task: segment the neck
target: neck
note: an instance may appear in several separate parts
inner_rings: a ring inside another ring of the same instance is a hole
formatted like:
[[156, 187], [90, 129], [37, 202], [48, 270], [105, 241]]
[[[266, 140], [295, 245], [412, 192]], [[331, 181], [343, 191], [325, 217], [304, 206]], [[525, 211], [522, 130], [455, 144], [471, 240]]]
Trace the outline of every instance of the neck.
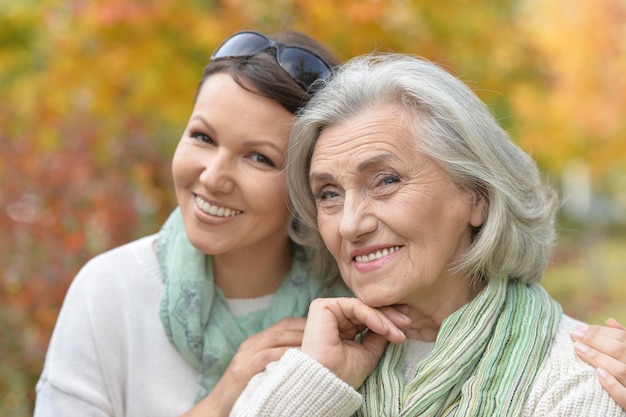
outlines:
[[421, 297], [414, 302], [407, 303], [408, 311], [407, 315], [412, 319], [412, 325], [406, 331], [407, 338], [419, 340], [427, 342], [435, 342], [441, 325], [446, 318], [475, 298], [485, 286], [482, 283], [472, 284], [469, 278], [465, 277], [454, 281], [457, 281], [449, 288], [445, 288], [442, 292], [441, 288], [434, 294], [430, 294]]
[[222, 254], [213, 256], [213, 272], [215, 284], [221, 288], [226, 298], [255, 298], [274, 293], [278, 288], [289, 271], [291, 267], [292, 256], [289, 242], [286, 238], [283, 245], [267, 245], [265, 249], [254, 248], [254, 250], [240, 250], [235, 253]]

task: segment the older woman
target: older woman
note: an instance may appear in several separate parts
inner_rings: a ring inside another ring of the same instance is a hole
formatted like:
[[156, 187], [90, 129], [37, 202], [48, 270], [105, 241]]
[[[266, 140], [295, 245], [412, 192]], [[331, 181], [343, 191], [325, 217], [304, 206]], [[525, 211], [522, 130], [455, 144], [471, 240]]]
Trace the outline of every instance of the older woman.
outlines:
[[288, 158], [288, 178], [295, 211], [301, 223], [293, 232], [298, 241], [315, 248], [317, 272], [329, 278], [340, 274], [357, 298], [319, 299], [312, 302], [301, 349], [292, 349], [252, 380], [234, 407], [232, 415], [339, 416], [360, 415], [375, 416], [533, 416], [556, 415], [612, 416], [625, 415], [617, 403], [603, 390], [593, 369], [579, 360], [569, 337], [580, 323], [563, 314], [559, 305], [538, 284], [548, 261], [555, 234], [554, 220], [558, 202], [555, 192], [542, 182], [534, 160], [512, 143], [485, 106], [467, 86], [436, 65], [413, 57], [393, 54], [361, 57], [349, 62], [310, 103], [295, 123]]

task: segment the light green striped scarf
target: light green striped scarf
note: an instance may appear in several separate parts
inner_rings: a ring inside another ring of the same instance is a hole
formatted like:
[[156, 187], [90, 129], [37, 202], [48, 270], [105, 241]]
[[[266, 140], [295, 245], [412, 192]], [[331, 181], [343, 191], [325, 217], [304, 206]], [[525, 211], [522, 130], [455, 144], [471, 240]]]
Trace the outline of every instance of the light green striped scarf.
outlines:
[[180, 210], [176, 209], [170, 216], [159, 233], [157, 240], [157, 256], [165, 285], [160, 308], [160, 317], [169, 340], [199, 372], [196, 396], [196, 401], [201, 400], [211, 391], [228, 366], [241, 343], [251, 335], [286, 317], [305, 317], [310, 303], [316, 297], [348, 296], [349, 292], [340, 282], [329, 288], [310, 276], [305, 251], [294, 244], [292, 267], [274, 296], [269, 309], [253, 312], [240, 317], [233, 317], [229, 310], [223, 292], [213, 283], [212, 258], [194, 248], [188, 240]]
[[474, 416], [519, 416], [534, 380], [548, 351], [562, 314], [561, 307], [553, 301], [541, 286], [524, 284], [514, 281], [492, 280], [476, 298], [444, 320], [440, 329], [434, 349], [428, 357], [418, 365], [413, 379], [405, 384], [402, 375], [403, 345], [389, 345], [375, 372], [365, 381], [360, 390], [365, 400], [356, 416], [457, 416], [461, 417]]

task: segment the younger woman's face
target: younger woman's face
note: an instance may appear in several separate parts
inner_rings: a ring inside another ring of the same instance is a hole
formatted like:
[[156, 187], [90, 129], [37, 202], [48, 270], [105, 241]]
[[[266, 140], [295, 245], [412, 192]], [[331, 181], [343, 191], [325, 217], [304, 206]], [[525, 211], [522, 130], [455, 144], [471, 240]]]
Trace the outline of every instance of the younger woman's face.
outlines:
[[236, 83], [229, 74], [219, 73], [209, 77], [201, 88], [192, 114], [174, 155], [172, 169], [177, 199], [191, 243], [198, 249], [208, 254], [216, 255], [242, 250], [248, 253], [258, 253], [257, 249], [273, 245], [284, 245], [287, 238], [287, 227], [290, 217], [286, 204], [284, 162], [289, 135], [294, 119], [293, 115], [277, 102], [245, 90]]

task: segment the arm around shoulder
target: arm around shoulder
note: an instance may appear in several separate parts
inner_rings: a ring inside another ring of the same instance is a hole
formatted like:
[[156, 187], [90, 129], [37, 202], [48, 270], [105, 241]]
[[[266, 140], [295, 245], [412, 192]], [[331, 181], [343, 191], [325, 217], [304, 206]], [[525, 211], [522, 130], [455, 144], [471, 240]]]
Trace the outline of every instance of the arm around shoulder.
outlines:
[[579, 323], [568, 317], [564, 317], [554, 340], [546, 364], [536, 379], [523, 413], [523, 417], [554, 417], [576, 415], [591, 417], [626, 417], [626, 413], [602, 387], [597, 377], [595, 369], [581, 361], [576, 355], [573, 344], [569, 338], [569, 334]]

